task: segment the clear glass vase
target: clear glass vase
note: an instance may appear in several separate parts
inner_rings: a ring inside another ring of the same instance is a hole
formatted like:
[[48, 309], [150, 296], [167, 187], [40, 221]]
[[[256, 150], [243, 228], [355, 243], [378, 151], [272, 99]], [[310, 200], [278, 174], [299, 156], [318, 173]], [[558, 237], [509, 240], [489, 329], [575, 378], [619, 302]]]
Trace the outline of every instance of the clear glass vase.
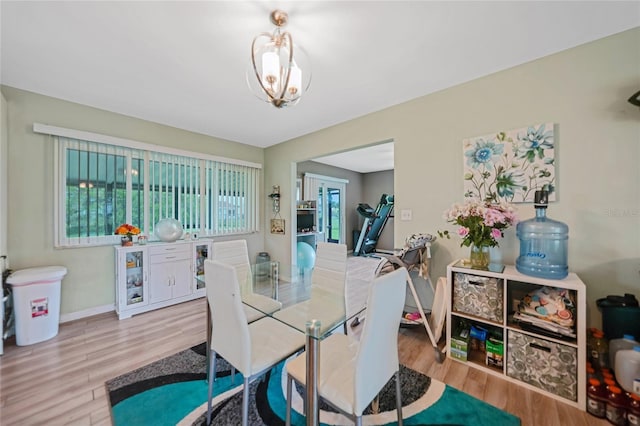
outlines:
[[473, 244], [470, 247], [470, 262], [472, 268], [481, 269], [487, 269], [490, 263], [490, 246], [477, 246]]

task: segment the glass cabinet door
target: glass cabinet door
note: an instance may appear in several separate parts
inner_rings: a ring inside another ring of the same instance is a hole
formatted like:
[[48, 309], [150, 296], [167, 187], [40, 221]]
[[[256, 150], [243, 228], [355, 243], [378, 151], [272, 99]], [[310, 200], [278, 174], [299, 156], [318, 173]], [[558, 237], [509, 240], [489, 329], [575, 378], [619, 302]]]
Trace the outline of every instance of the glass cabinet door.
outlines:
[[145, 273], [145, 258], [143, 250], [133, 250], [124, 253], [125, 261], [125, 273], [124, 277], [126, 281], [126, 305], [131, 306], [143, 303], [146, 301], [145, 286], [144, 287]]
[[210, 242], [203, 242], [201, 243], [195, 243], [194, 246], [195, 253], [194, 257], [195, 263], [195, 267], [194, 267], [196, 278], [196, 290], [200, 290], [205, 288], [204, 259], [209, 258], [210, 246]]

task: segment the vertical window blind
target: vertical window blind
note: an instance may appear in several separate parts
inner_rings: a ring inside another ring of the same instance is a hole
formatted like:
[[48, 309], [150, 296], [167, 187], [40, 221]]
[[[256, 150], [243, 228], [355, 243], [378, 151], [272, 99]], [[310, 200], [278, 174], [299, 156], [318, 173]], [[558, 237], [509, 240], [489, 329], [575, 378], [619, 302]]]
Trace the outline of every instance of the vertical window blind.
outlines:
[[259, 169], [246, 166], [210, 161], [206, 161], [206, 178], [205, 189], [209, 201], [206, 205], [205, 210], [206, 224], [205, 228], [207, 235], [218, 235], [242, 232], [243, 228], [258, 229], [258, 215], [255, 206], [259, 204], [258, 195]]
[[164, 218], [176, 218], [180, 220], [185, 231], [196, 231], [200, 229], [200, 160], [188, 157], [158, 153], [150, 153], [149, 174], [150, 223], [154, 224]]
[[61, 246], [82, 245], [92, 245], [113, 242], [112, 236], [118, 224], [128, 222], [141, 227], [143, 199], [140, 195], [141, 189], [138, 175], [129, 180], [127, 174], [140, 169], [141, 154], [138, 150], [86, 141], [66, 138], [60, 138], [60, 153], [59, 158], [61, 162], [59, 169], [63, 174], [62, 178], [63, 186], [59, 191], [65, 201], [59, 204], [61, 222], [58, 227], [58, 241]]

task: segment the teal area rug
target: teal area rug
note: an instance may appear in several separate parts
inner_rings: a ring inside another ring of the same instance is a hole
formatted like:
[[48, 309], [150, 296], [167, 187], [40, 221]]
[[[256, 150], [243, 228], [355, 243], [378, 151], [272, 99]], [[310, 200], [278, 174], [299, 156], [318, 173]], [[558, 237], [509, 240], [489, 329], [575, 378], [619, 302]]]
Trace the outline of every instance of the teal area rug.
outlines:
[[[108, 381], [106, 385], [111, 404], [113, 424], [117, 426], [156, 425], [204, 425], [206, 416], [206, 399], [207, 395], [205, 346], [202, 344]], [[520, 419], [473, 397], [403, 366], [400, 375], [402, 393], [404, 425], [429, 425], [512, 426], [520, 425]], [[285, 399], [285, 380], [283, 372], [284, 363], [281, 363], [264, 376], [262, 380], [257, 380], [250, 385], [249, 425], [284, 425], [286, 404]], [[242, 378], [238, 373], [232, 380], [229, 367], [223, 360], [218, 360], [218, 377], [214, 386], [214, 408], [213, 425], [240, 425], [242, 394], [241, 390]], [[396, 425], [395, 392], [395, 383], [393, 378], [380, 393], [379, 409], [376, 414], [368, 407], [363, 420], [365, 424]], [[352, 424], [321, 401], [320, 419], [323, 424]], [[302, 413], [302, 389], [294, 390], [292, 425], [305, 425], [305, 419]]]

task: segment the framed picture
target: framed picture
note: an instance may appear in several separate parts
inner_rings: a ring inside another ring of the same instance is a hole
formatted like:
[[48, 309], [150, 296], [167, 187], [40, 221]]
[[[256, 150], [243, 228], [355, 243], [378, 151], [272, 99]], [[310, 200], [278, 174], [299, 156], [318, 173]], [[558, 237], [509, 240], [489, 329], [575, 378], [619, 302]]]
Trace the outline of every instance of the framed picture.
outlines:
[[274, 234], [280, 234], [284, 235], [285, 233], [285, 220], [283, 219], [271, 219], [271, 233]]
[[463, 140], [464, 184], [464, 197], [476, 198], [494, 203], [504, 202], [515, 203], [533, 202], [536, 190], [546, 188], [549, 192], [549, 201], [556, 201], [556, 179], [554, 122], [536, 124], [523, 128], [507, 130]]

